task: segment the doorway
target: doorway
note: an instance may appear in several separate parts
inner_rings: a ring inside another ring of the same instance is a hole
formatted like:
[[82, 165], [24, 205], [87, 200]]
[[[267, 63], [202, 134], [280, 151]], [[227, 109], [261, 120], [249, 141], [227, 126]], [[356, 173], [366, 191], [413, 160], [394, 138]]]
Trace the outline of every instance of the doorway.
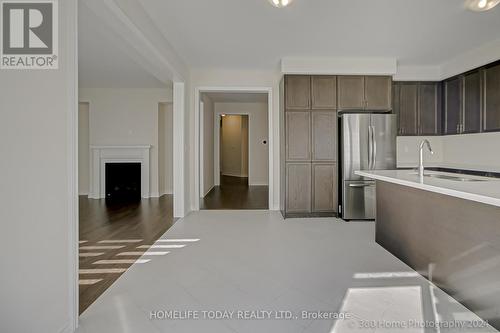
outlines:
[[209, 93], [203, 92], [200, 96], [200, 186], [199, 190], [200, 196], [199, 209], [269, 209], [269, 155], [268, 132], [268, 95], [263, 93], [213, 92]]

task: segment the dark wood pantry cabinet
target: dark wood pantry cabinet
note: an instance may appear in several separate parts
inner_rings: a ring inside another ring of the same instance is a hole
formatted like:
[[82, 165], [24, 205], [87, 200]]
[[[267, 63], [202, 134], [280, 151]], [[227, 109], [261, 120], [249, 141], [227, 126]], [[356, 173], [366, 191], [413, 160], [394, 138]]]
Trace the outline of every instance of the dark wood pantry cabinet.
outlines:
[[281, 84], [281, 100], [284, 104], [280, 111], [281, 147], [281, 170], [282, 174], [281, 187], [281, 211], [285, 217], [302, 216], [335, 216], [337, 212], [337, 86], [337, 76], [286, 75]]

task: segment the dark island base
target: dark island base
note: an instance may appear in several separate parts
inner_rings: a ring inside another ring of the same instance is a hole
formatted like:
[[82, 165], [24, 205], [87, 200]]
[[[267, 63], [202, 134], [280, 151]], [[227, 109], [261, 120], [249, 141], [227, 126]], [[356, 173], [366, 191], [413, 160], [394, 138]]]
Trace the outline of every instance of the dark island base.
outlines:
[[413, 188], [381, 181], [377, 181], [377, 200], [376, 241], [382, 246], [411, 267], [433, 282], [497, 329], [500, 329], [500, 207], [489, 205]]

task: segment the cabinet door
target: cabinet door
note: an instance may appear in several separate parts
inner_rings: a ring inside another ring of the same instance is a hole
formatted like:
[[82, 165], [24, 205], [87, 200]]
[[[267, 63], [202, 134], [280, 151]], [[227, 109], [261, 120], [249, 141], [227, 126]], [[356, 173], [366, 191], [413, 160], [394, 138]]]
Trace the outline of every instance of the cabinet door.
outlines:
[[420, 83], [419, 86], [418, 100], [419, 100], [418, 106], [419, 110], [419, 135], [435, 135], [440, 134], [439, 127], [440, 123], [439, 119], [440, 115], [439, 96], [439, 85], [436, 83]]
[[336, 76], [313, 76], [311, 81], [312, 109], [337, 109], [337, 81]]
[[312, 183], [313, 187], [312, 192], [312, 212], [336, 212], [338, 207], [337, 198], [337, 169], [336, 164], [326, 164], [312, 163]]
[[445, 82], [445, 134], [456, 134], [460, 132], [461, 117], [462, 105], [462, 88], [461, 79], [462, 78], [458, 77]]
[[337, 113], [334, 111], [320, 111], [311, 113], [312, 123], [312, 160], [317, 161], [336, 161], [337, 152], [336, 148], [337, 144]]
[[289, 75], [285, 77], [285, 89], [286, 109], [310, 109], [310, 103], [311, 81], [310, 76], [300, 75]]
[[364, 87], [364, 76], [339, 76], [337, 81], [338, 89], [337, 97], [338, 99], [338, 110], [347, 110], [352, 109], [361, 110], [365, 108]]
[[286, 169], [287, 171], [286, 180], [286, 213], [307, 213], [311, 211], [311, 163], [287, 163]]
[[311, 112], [307, 111], [299, 112], [293, 111], [295, 112], [286, 112], [286, 159], [290, 161], [310, 161], [311, 157], [310, 132], [310, 118]]
[[400, 89], [399, 114], [400, 132], [401, 135], [417, 135], [417, 106], [418, 102], [417, 98], [418, 94], [418, 84], [414, 83], [409, 84], [401, 84]]
[[500, 130], [500, 65], [486, 69], [484, 73], [485, 77], [484, 81], [485, 83], [484, 127], [486, 131]]
[[388, 111], [392, 109], [391, 105], [392, 99], [392, 78], [384, 76], [365, 76], [365, 96], [366, 104], [365, 109], [370, 110], [386, 110]]
[[394, 82], [392, 86], [392, 109], [394, 114], [399, 114], [400, 104], [400, 84], [396, 82]]
[[462, 124], [463, 128], [462, 131], [466, 133], [477, 133], [481, 131], [481, 87], [480, 72], [478, 71], [465, 75], [464, 80], [464, 98], [463, 102], [464, 106], [464, 112]]

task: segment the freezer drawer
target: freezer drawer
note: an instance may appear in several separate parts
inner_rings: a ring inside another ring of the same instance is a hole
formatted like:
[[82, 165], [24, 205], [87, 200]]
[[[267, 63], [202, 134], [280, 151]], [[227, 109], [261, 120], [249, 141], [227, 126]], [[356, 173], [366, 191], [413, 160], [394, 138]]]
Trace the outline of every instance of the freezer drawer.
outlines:
[[375, 186], [375, 182], [367, 181], [346, 181], [343, 183], [342, 218], [348, 220], [370, 220], [375, 219], [376, 195]]

